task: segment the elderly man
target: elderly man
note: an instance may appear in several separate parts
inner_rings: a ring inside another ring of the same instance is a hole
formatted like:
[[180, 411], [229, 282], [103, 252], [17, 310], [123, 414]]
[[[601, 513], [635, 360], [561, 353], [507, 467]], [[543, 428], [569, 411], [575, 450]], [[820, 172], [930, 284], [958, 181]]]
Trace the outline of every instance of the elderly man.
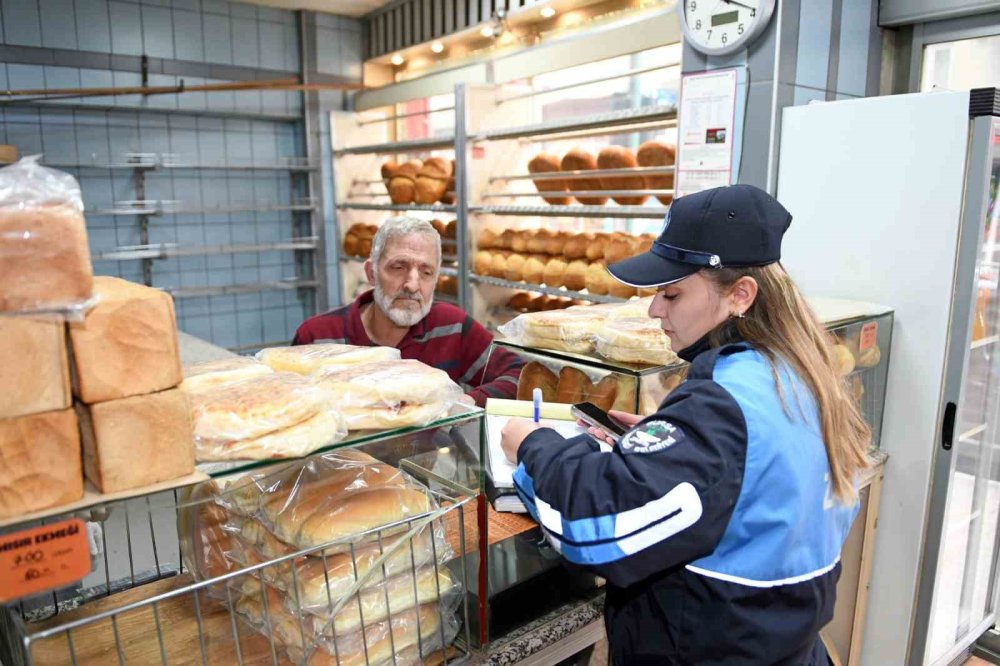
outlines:
[[362, 293], [354, 302], [306, 320], [297, 330], [293, 344], [321, 342], [398, 347], [403, 358], [418, 360], [447, 372], [479, 406], [484, 406], [487, 397], [514, 398], [522, 363], [518, 356], [500, 348], [490, 357], [491, 334], [463, 310], [450, 304], [432, 302], [441, 262], [441, 238], [429, 222], [409, 217], [397, 217], [385, 221], [374, 237], [370, 259], [365, 262], [364, 268], [368, 281], [375, 288]]

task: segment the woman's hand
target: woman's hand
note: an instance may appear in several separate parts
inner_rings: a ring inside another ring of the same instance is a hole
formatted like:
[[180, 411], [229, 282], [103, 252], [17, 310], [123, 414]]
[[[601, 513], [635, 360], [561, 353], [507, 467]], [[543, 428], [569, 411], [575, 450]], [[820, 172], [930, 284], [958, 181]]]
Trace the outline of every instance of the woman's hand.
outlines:
[[[645, 417], [634, 414], [615, 410], [611, 410], [607, 413], [618, 421], [630, 428], [639, 423]], [[601, 429], [594, 427], [590, 427], [588, 423], [578, 419], [577, 424], [588, 428], [588, 433], [594, 438], [599, 441], [605, 442], [613, 446], [617, 441], [610, 435]]]
[[507, 423], [502, 430], [501, 446], [508, 460], [517, 465], [517, 452], [521, 444], [527, 436], [542, 426], [528, 419], [512, 418]]

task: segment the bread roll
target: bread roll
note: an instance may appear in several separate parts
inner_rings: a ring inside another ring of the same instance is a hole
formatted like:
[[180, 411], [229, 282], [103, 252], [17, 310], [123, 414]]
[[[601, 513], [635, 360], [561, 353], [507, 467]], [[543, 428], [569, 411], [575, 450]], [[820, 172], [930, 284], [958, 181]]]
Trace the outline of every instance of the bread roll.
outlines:
[[604, 259], [605, 248], [612, 235], [604, 232], [596, 232], [588, 241], [585, 250], [585, 257], [591, 262]]
[[527, 252], [534, 254], [545, 253], [548, 242], [555, 236], [554, 232], [543, 228], [541, 229], [533, 230], [530, 234], [527, 241]]
[[[612, 145], [604, 148], [600, 151], [597, 161], [599, 169], [612, 169], [633, 168], [637, 166], [636, 158], [632, 151], [624, 147]], [[603, 190], [642, 190], [645, 185], [643, 178], [637, 175], [635, 176], [609, 177], [603, 176], [599, 179]], [[632, 197], [615, 196], [614, 200], [621, 205], [641, 205], [648, 197], [644, 195]]]
[[514, 237], [518, 232], [513, 229], [505, 229], [500, 235], [495, 246], [496, 249], [510, 250], [512, 247]]
[[450, 220], [446, 225], [445, 234], [445, 238], [453, 239], [457, 238], [457, 220]]
[[358, 256], [358, 245], [359, 241], [357, 228], [363, 225], [356, 223], [349, 228], [345, 234], [342, 247], [345, 255], [348, 256]]
[[452, 168], [449, 161], [438, 157], [431, 157], [426, 160], [418, 171], [415, 182], [415, 203], [420, 204], [432, 204], [437, 202], [445, 193], [448, 183], [452, 176]]
[[625, 234], [616, 234], [611, 237], [605, 246], [604, 260], [607, 265], [618, 262], [633, 256], [633, 238]]
[[456, 277], [452, 276], [440, 276], [438, 282], [437, 291], [442, 294], [453, 296], [457, 295], [458, 291], [458, 282]]
[[489, 275], [491, 270], [492, 258], [492, 253], [487, 251], [479, 250], [481, 251], [476, 252], [473, 258], [473, 272], [478, 275]]
[[504, 274], [504, 278], [511, 281], [521, 281], [523, 278], [522, 269], [526, 260], [524, 256], [519, 254], [511, 254], [506, 261], [506, 268]]
[[[597, 162], [592, 154], [580, 148], [574, 148], [563, 156], [560, 167], [562, 171], [578, 171], [593, 170], [597, 168]], [[566, 181], [572, 184], [572, 191], [590, 191], [603, 189], [599, 178], [575, 179]], [[581, 204], [588, 205], [602, 206], [608, 201], [607, 197], [598, 196], [576, 198]]]
[[179, 387], [188, 393], [229, 385], [253, 377], [273, 373], [272, 368], [250, 357], [237, 357], [195, 364], [184, 368], [184, 379]]
[[15, 317], [0, 317], [0, 420], [29, 414], [69, 409], [72, 403], [69, 363], [65, 341], [65, 325], [59, 320], [39, 320]]
[[429, 222], [443, 239], [446, 232], [446, 224], [442, 220], [434, 219]]
[[477, 243], [480, 250], [489, 249], [496, 247], [499, 241], [499, 234], [494, 230], [489, 227], [484, 227], [479, 234]]
[[594, 234], [588, 233], [584, 233], [575, 235], [568, 239], [562, 247], [562, 256], [568, 261], [585, 258], [587, 254], [587, 249], [594, 240]]
[[460, 396], [462, 392], [446, 372], [411, 359], [372, 362], [349, 366], [324, 368], [312, 377], [324, 389], [330, 392], [333, 402], [343, 412], [347, 407], [366, 408], [383, 406], [402, 410], [405, 406], [435, 403]]
[[586, 308], [525, 315], [519, 318], [521, 323], [523, 343], [541, 348], [586, 353], [593, 351], [593, 333], [604, 321], [603, 312]]
[[627, 299], [638, 294], [636, 288], [622, 283], [613, 278], [610, 273], [606, 273], [605, 283], [607, 287], [607, 292], [610, 296]]
[[83, 497], [83, 475], [81, 463], [81, 449], [77, 419], [72, 409], [49, 412], [0, 420], [0, 492], [0, 519], [22, 516], [32, 512], [77, 501]]
[[861, 368], [870, 368], [878, 365], [881, 359], [881, 355], [879, 347], [875, 345], [862, 352], [859, 352], [856, 359], [856, 367]]
[[269, 366], [276, 372], [291, 372], [304, 375], [309, 375], [330, 367], [343, 367], [379, 361], [391, 361], [400, 359], [400, 353], [398, 349], [382, 346], [359, 346], [330, 343], [315, 344], [267, 348], [260, 350], [256, 355], [257, 360]]
[[522, 276], [524, 281], [533, 284], [543, 284], [544, 280], [544, 272], [546, 267], [547, 261], [542, 261], [539, 257], [531, 256], [526, 259], [522, 269]]
[[370, 257], [371, 253], [372, 245], [372, 240], [369, 238], [363, 238], [358, 241], [357, 256], [361, 257], [366, 259]]
[[381, 176], [383, 180], [389, 180], [400, 166], [394, 160], [390, 160], [383, 163], [380, 170]]
[[545, 246], [542, 252], [551, 256], [555, 256], [564, 255], [564, 246], [576, 236], [569, 232], [560, 231], [552, 234], [552, 236], [546, 241]]
[[22, 206], [0, 206], [0, 311], [36, 310], [51, 307], [66, 307], [84, 302], [91, 298], [93, 275], [84, 216], [76, 207], [67, 204], [27, 205]]
[[550, 287], [557, 288], [563, 285], [565, 273], [568, 266], [566, 262], [558, 258], [552, 258], [546, 263], [543, 275], [544, 284]]
[[238, 460], [263, 460], [301, 457], [309, 454], [324, 446], [337, 442], [346, 435], [347, 429], [343, 415], [338, 412], [330, 410], [319, 412], [304, 421], [285, 428], [256, 437], [209, 444], [200, 442], [197, 451], [198, 462]]
[[402, 205], [414, 203], [416, 195], [416, 176], [424, 164], [419, 160], [411, 160], [396, 169], [389, 181], [388, 188], [390, 198], [393, 204]]
[[532, 232], [528, 230], [519, 230], [514, 233], [511, 239], [510, 249], [514, 252], [523, 253], [527, 253], [528, 241]]
[[541, 308], [542, 311], [560, 310], [565, 308], [571, 299], [555, 296], [551, 296], [548, 300], [544, 301]]
[[548, 304], [555, 298], [545, 294], [541, 294], [533, 297], [530, 302], [527, 308], [528, 312], [541, 312], [548, 309]]
[[579, 291], [585, 288], [586, 284], [586, 275], [588, 268], [588, 264], [581, 260], [576, 260], [569, 263], [566, 268], [563, 279], [563, 285], [568, 289], [574, 291]]
[[851, 373], [854, 369], [856, 364], [854, 356], [846, 346], [842, 344], [834, 344], [833, 349], [834, 365], [840, 375], [845, 376]]
[[634, 414], [638, 413], [637, 400], [637, 383], [639, 380], [627, 375], [618, 375], [618, 387], [617, 394], [612, 409]]
[[586, 401], [593, 388], [593, 384], [584, 372], [574, 367], [566, 366], [560, 369], [555, 401], [566, 404], [574, 404]]
[[525, 291], [517, 291], [507, 300], [506, 307], [508, 308], [522, 312], [526, 310], [532, 298], [532, 293]]
[[604, 411], [610, 410], [613, 406], [618, 393], [619, 381], [618, 377], [613, 374], [609, 374], [597, 382], [590, 391], [587, 397], [588, 401], [594, 404]]
[[491, 265], [489, 275], [497, 278], [504, 279], [506, 272], [508, 254], [500, 253], [493, 253], [491, 260]]
[[597, 295], [603, 295], [607, 294], [607, 287], [606, 276], [608, 276], [605, 266], [603, 262], [596, 262], [589, 265], [585, 277], [585, 287], [589, 293]]
[[87, 404], [160, 391], [177, 386], [183, 378], [177, 339], [177, 327], [172, 297], [165, 292], [110, 276], [101, 276], [94, 279], [94, 292], [100, 299], [83, 322], [72, 322], [69, 327], [73, 364], [74, 393]]
[[88, 406], [77, 403], [77, 416], [80, 422], [85, 475], [101, 492], [112, 493], [148, 485], [193, 473], [195, 460], [190, 407], [185, 393], [176, 389], [156, 393], [108, 401]]
[[[537, 155], [528, 162], [528, 173], [548, 173], [560, 171], [560, 162], [558, 156], [544, 152]], [[533, 180], [536, 189], [540, 192], [565, 192], [568, 188], [568, 181], [557, 179]], [[553, 205], [568, 205], [572, 200], [566, 196], [545, 196], [544, 201]]]
[[[637, 152], [637, 162], [641, 167], [673, 166], [675, 162], [675, 154], [676, 150], [674, 145], [653, 140], [642, 143]], [[674, 174], [644, 176], [644, 181], [647, 189], [666, 190], [674, 190]], [[660, 195], [656, 197], [664, 204], [669, 205], [672, 201], [672, 196]]]

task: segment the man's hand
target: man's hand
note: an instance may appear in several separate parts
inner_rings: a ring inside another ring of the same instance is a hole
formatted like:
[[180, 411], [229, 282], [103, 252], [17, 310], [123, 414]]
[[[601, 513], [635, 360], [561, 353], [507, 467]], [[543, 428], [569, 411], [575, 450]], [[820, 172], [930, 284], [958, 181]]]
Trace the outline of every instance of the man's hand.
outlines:
[[[633, 427], [641, 421], [644, 417], [636, 414], [614, 410], [610, 410], [608, 414], [623, 424], [628, 426], [629, 428]], [[577, 424], [588, 428], [588, 433], [594, 438], [599, 441], [605, 442], [613, 446], [617, 443], [613, 437], [601, 429], [594, 427], [590, 427], [588, 423], [578, 419]]]
[[517, 452], [524, 439], [530, 434], [543, 426], [527, 419], [515, 419], [511, 418], [507, 423], [502, 430], [501, 446], [508, 460], [516, 465], [517, 462]]

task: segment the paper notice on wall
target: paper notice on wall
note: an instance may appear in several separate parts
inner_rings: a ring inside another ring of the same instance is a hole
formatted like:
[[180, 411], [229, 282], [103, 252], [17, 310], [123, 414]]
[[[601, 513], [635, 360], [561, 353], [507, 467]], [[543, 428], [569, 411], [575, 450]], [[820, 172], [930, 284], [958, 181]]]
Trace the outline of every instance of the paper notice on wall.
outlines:
[[676, 165], [675, 196], [682, 196], [710, 188], [728, 185], [732, 183], [732, 163], [734, 150], [737, 92], [737, 68], [683, 75], [681, 85], [678, 136], [678, 156]]

